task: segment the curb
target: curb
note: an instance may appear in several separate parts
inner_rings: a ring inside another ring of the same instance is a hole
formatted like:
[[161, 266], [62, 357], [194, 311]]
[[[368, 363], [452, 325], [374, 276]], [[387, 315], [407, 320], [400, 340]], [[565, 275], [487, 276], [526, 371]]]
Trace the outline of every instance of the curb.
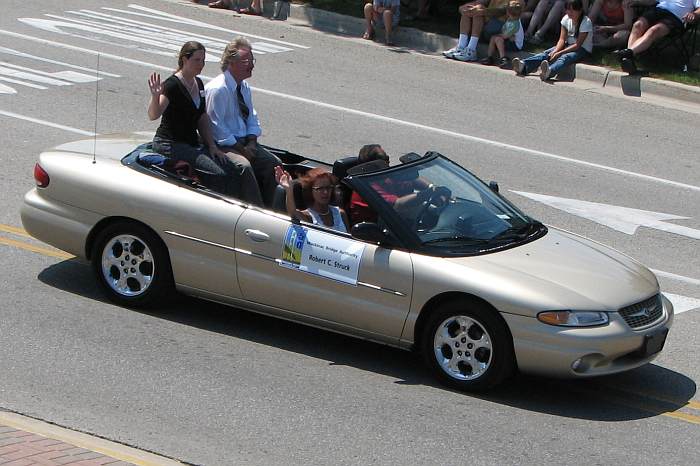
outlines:
[[[687, 85], [653, 78], [634, 76], [602, 67], [584, 64], [577, 64], [574, 75], [580, 79], [598, 84], [602, 87], [611, 88], [619, 91], [626, 96], [640, 97], [645, 94], [650, 94], [660, 97], [673, 99], [700, 105], [700, 87]], [[339, 14], [302, 5], [290, 4], [290, 18], [298, 22], [302, 22], [322, 31], [359, 37], [364, 31], [364, 19]], [[455, 38], [434, 33], [426, 32], [413, 28], [399, 26], [394, 35], [394, 39], [397, 44], [423, 52], [433, 54], [451, 48], [455, 43]], [[486, 44], [480, 44], [480, 52], [486, 52]]]
[[59, 441], [129, 463], [141, 466], [183, 466], [183, 463], [152, 453], [72, 430], [12, 412], [0, 410], [0, 424], [20, 430]]

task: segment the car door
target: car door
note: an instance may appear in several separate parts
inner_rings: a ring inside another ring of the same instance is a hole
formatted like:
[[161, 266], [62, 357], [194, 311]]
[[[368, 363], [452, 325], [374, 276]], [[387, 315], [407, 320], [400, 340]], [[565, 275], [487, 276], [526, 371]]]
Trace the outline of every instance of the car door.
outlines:
[[[267, 311], [312, 324], [326, 327], [376, 340], [397, 343], [410, 307], [413, 279], [412, 259], [407, 252], [389, 249], [356, 240], [348, 235], [335, 233], [307, 224], [293, 224], [288, 217], [254, 209], [246, 209], [237, 224], [235, 243], [238, 281], [245, 300], [271, 307]], [[298, 247], [295, 252], [290, 250], [296, 241]]]

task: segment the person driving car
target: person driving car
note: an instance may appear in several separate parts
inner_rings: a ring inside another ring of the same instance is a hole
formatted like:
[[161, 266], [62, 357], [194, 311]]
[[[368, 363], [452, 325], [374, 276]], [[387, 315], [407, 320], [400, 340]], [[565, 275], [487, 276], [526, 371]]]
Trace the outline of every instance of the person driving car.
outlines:
[[[403, 213], [407, 214], [413, 211], [431, 198], [439, 189], [425, 179], [418, 177], [403, 180], [395, 177], [388, 177], [381, 181], [376, 181], [371, 184], [372, 189], [386, 202], [392, 206], [400, 215]], [[377, 214], [355, 190], [352, 194], [349, 208], [352, 224], [363, 222], [377, 222], [378, 218]], [[369, 144], [362, 147], [358, 156], [360, 164], [383, 160], [389, 167], [389, 157], [380, 144]], [[443, 193], [443, 197], [449, 198], [449, 193]]]

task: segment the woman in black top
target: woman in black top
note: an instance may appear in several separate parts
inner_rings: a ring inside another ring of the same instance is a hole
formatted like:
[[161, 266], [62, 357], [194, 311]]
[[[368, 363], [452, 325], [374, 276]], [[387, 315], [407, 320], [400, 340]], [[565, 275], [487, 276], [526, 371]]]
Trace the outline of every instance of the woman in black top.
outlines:
[[[235, 162], [218, 148], [211, 134], [210, 121], [205, 108], [204, 85], [197, 75], [201, 73], [205, 63], [205, 48], [200, 42], [190, 41], [182, 46], [178, 59], [178, 68], [175, 73], [162, 82], [158, 73], [153, 73], [148, 80], [151, 96], [147, 114], [151, 120], [162, 118], [153, 140], [153, 149], [157, 152], [173, 159], [186, 161], [194, 168], [213, 173], [221, 182], [221, 186], [216, 187], [225, 193], [240, 198], [241, 192], [249, 193], [251, 183], [257, 188], [257, 183], [249, 163], [241, 157], [235, 157]], [[258, 198], [246, 200], [262, 205], [262, 201]], [[200, 136], [206, 147], [202, 147], [199, 142]]]

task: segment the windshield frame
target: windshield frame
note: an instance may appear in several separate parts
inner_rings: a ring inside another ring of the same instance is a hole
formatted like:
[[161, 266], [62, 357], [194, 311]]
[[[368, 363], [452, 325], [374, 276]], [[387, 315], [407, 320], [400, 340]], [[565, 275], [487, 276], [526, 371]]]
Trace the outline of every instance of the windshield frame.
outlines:
[[[464, 167], [437, 152], [428, 152], [422, 157], [414, 161], [392, 166], [371, 172], [346, 176], [342, 182], [358, 192], [371, 208], [375, 210], [393, 235], [398, 238], [408, 251], [434, 256], [471, 256], [487, 254], [493, 252], [516, 247], [538, 239], [547, 233], [547, 227], [525, 213], [501, 194], [492, 190], [487, 183]], [[524, 237], [513, 237], [511, 241], [482, 242], [460, 243], [456, 241], [452, 245], [448, 239], [441, 244], [437, 243], [423, 242], [418, 235], [381, 197], [375, 190], [370, 187], [369, 179], [374, 179], [379, 175], [388, 175], [428, 164], [439, 159], [453, 166], [455, 170], [464, 172], [472, 183], [478, 183], [483, 192], [498, 199], [520, 216], [534, 228]]]

